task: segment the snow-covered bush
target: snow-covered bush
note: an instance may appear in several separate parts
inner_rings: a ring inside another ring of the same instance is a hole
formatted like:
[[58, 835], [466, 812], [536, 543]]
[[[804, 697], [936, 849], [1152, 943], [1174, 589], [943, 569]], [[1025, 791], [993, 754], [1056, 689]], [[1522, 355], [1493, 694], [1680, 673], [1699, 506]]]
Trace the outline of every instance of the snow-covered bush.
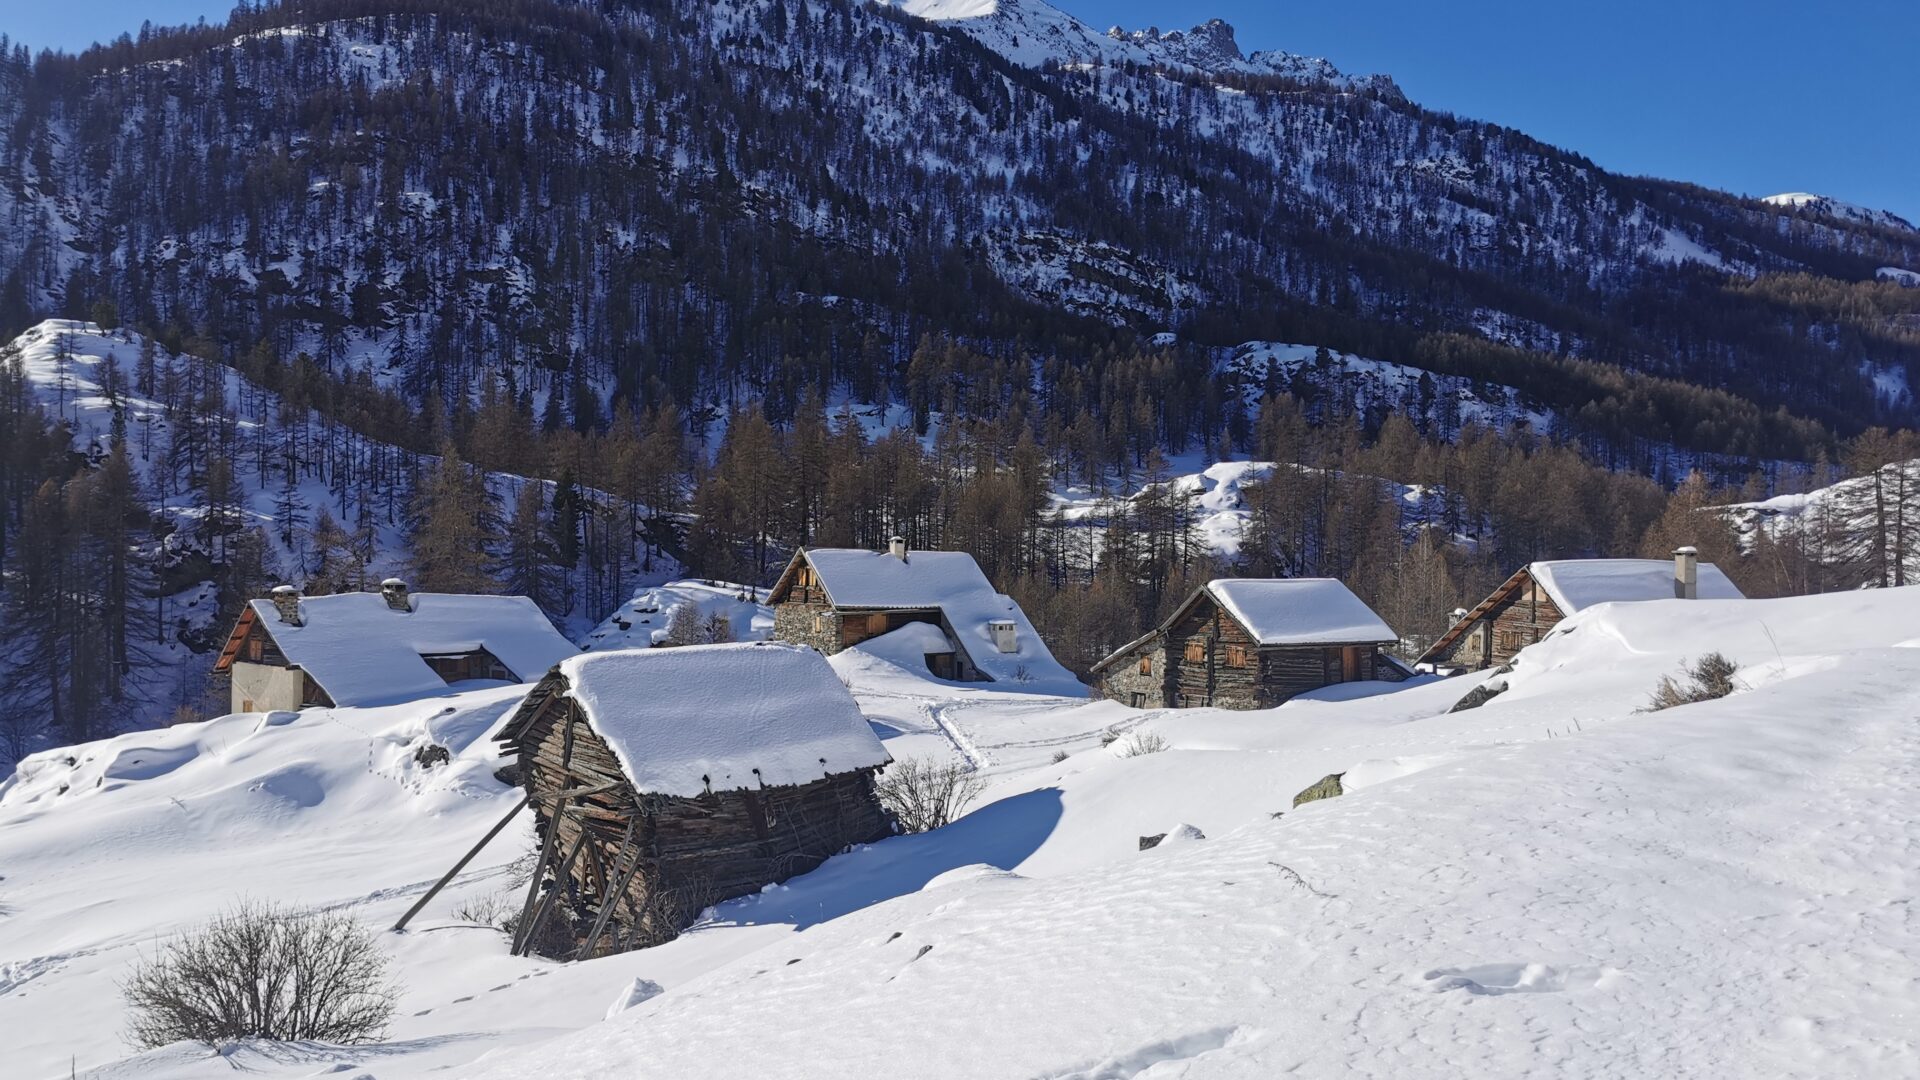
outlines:
[[509, 934], [515, 933], [519, 920], [519, 907], [511, 893], [495, 892], [476, 897], [455, 908], [452, 914], [455, 920], [493, 927]]
[[1651, 697], [1646, 711], [1657, 711], [1681, 705], [1724, 697], [1732, 693], [1736, 687], [1734, 677], [1738, 669], [1735, 663], [1722, 654], [1715, 652], [1707, 654], [1683, 670], [1687, 680], [1684, 684], [1670, 675], [1662, 677]]
[[876, 791], [883, 805], [893, 816], [904, 833], [919, 833], [942, 827], [959, 817], [985, 789], [986, 782], [969, 767], [957, 762], [939, 764], [919, 759], [907, 759], [890, 764], [876, 781]]
[[211, 1043], [242, 1038], [359, 1043], [381, 1038], [394, 1010], [399, 988], [387, 980], [387, 960], [370, 933], [345, 912], [300, 911], [265, 902], [243, 901], [208, 923], [162, 946], [157, 953], [139, 960], [121, 989], [130, 1012], [129, 1040], [144, 1048], [188, 1040]]
[[1161, 752], [1169, 749], [1170, 743], [1162, 734], [1148, 730], [1141, 730], [1120, 741], [1112, 747], [1112, 751], [1117, 757], [1128, 758]]

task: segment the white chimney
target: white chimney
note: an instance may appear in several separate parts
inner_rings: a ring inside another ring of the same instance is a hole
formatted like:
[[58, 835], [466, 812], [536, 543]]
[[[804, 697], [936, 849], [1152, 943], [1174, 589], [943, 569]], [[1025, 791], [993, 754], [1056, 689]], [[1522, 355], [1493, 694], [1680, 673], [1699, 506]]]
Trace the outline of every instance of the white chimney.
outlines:
[[270, 595], [281, 622], [293, 626], [303, 626], [299, 608], [300, 592], [297, 587], [290, 585], [281, 585], [273, 588]]
[[398, 578], [388, 578], [381, 583], [381, 593], [389, 608], [399, 613], [410, 613], [411, 609], [408, 583]]
[[907, 541], [902, 536], [895, 536], [890, 539], [889, 554], [903, 562], [907, 561], [908, 555]]
[[1017, 628], [1013, 620], [991, 620], [988, 624], [989, 635], [998, 651], [1004, 654], [1018, 652]]
[[1685, 546], [1674, 550], [1674, 593], [1676, 598], [1689, 599], [1696, 599], [1698, 594], [1698, 553], [1696, 547]]
[[1449, 616], [1450, 620], [1450, 625], [1456, 625], [1465, 618], [1469, 613], [1469, 609], [1462, 607], [1452, 609]]

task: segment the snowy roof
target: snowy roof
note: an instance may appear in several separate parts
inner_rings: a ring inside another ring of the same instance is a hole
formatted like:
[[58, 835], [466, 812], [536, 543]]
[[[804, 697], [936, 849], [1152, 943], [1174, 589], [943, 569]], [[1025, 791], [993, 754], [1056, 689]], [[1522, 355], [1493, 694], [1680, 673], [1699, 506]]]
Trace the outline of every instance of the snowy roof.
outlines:
[[577, 648], [559, 633], [538, 606], [526, 597], [423, 593], [412, 594], [410, 613], [395, 612], [380, 594], [354, 592], [300, 599], [301, 626], [284, 623], [270, 600], [253, 600], [250, 608], [292, 665], [302, 668], [340, 707], [444, 692], [447, 684], [423, 661], [422, 656], [468, 653], [483, 647], [523, 681], [535, 680], [561, 659], [577, 654]]
[[1289, 579], [1216, 579], [1206, 586], [1208, 593], [1263, 645], [1322, 644], [1358, 644], [1396, 641], [1397, 633], [1339, 580], [1328, 578], [1293, 578]]
[[910, 552], [904, 560], [889, 553], [855, 549], [818, 548], [805, 551], [805, 557], [818, 574], [821, 583], [835, 607], [860, 608], [932, 608], [968, 594], [991, 594], [995, 591], [971, 555], [964, 552], [944, 551]]
[[578, 702], [590, 726], [608, 743], [635, 789], [642, 792], [691, 797], [713, 790], [800, 785], [834, 774], [885, 765], [892, 759], [825, 658], [811, 648], [773, 641], [576, 654], [559, 664], [571, 698]]
[[[996, 682], [1014, 682], [1040, 692], [1078, 693], [1082, 684], [1056, 660], [1020, 607], [1009, 597], [996, 591], [969, 553], [949, 551], [914, 551], [904, 561], [889, 553], [855, 549], [818, 548], [802, 552], [835, 608], [939, 609], [972, 663]], [[1001, 653], [988, 630], [992, 622], [1013, 622], [1015, 652]], [[781, 586], [775, 586], [774, 598], [782, 596]]]
[[[1674, 563], [1670, 560], [1638, 559], [1587, 559], [1534, 562], [1527, 568], [1535, 581], [1543, 588], [1565, 616], [1602, 603], [1674, 599]], [[1699, 563], [1697, 596], [1702, 599], [1744, 599], [1744, 595], [1713, 563]]]

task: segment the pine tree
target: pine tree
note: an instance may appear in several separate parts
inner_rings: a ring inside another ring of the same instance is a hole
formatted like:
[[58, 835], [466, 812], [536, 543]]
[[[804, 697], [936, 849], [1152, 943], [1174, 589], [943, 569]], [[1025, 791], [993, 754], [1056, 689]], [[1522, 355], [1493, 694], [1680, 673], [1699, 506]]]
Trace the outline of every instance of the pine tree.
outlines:
[[419, 590], [458, 593], [486, 593], [495, 591], [496, 583], [489, 572], [493, 562], [488, 552], [488, 539], [498, 532], [492, 499], [483, 477], [461, 462], [453, 445], [443, 445], [438, 461], [422, 483], [413, 500], [411, 537], [413, 585]]

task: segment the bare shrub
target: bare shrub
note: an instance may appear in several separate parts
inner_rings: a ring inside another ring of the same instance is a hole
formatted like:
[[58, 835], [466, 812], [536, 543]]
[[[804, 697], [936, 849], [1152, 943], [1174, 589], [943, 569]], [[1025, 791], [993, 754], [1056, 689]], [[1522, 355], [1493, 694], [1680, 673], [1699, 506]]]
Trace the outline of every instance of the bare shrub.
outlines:
[[1696, 702], [1721, 698], [1730, 695], [1736, 688], [1735, 675], [1738, 669], [1736, 664], [1722, 654], [1716, 652], [1705, 655], [1691, 665], [1683, 667], [1684, 683], [1667, 674], [1661, 677], [1645, 711], [1656, 711]]
[[1121, 758], [1128, 758], [1161, 752], [1169, 749], [1170, 744], [1166, 738], [1158, 733], [1148, 730], [1139, 730], [1120, 743], [1117, 753]]
[[893, 763], [876, 779], [876, 792], [883, 805], [893, 816], [904, 833], [920, 833], [945, 826], [958, 817], [985, 789], [987, 782], [969, 767], [957, 762], [938, 764], [925, 760], [909, 759]]
[[183, 934], [137, 962], [121, 989], [131, 1014], [128, 1036], [135, 1045], [150, 1048], [185, 1040], [211, 1043], [250, 1037], [281, 1041], [314, 1040], [336, 1043], [364, 1043], [381, 1037], [395, 1008], [398, 988], [387, 979], [387, 959], [378, 949], [373, 935], [345, 912], [300, 911], [265, 902], [243, 901], [203, 926]]
[[520, 910], [515, 898], [508, 893], [496, 892], [473, 898], [456, 907], [452, 913], [455, 920], [493, 927], [510, 934], [516, 930], [519, 920]]
[[1117, 730], [1113, 728], [1104, 729], [1099, 738], [1099, 743], [1102, 748], [1109, 747], [1121, 737], [1121, 733]]
[[1066, 750], [1062, 749], [1056, 751], [1051, 759], [1052, 763], [1058, 764], [1067, 761], [1071, 755]]

